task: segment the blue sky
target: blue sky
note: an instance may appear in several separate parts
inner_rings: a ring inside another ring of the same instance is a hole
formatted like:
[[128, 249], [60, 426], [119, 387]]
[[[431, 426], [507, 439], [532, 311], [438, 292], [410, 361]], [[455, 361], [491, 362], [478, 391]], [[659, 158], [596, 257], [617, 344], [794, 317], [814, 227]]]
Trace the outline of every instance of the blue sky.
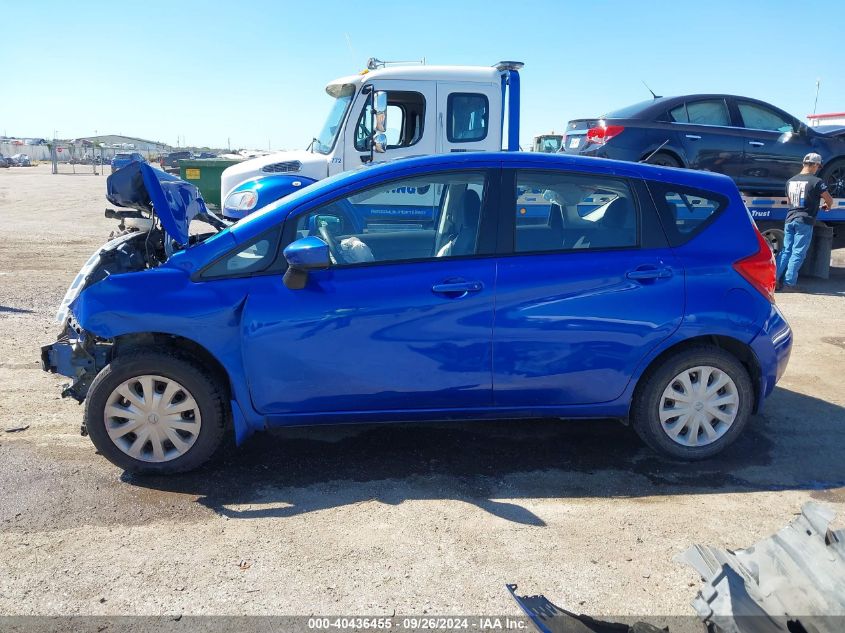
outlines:
[[845, 20], [845, 1], [825, 0], [802, 4], [787, 0], [683, 2], [564, 1], [430, 0], [377, 2], [312, 0], [305, 2], [239, 0], [235, 2], [145, 0], [141, 2], [0, 0], [0, 19], [8, 36], [0, 61], [0, 131], [9, 135], [74, 137], [99, 133], [119, 133], [175, 143], [178, 135], [192, 145], [225, 146], [229, 137], [233, 147], [304, 148], [320, 126], [330, 103], [323, 90], [328, 80], [361, 70], [370, 55], [385, 59], [425, 59], [431, 64], [489, 65], [506, 58], [524, 61], [521, 139], [528, 141], [535, 133], [563, 129], [568, 119], [599, 114], [649, 97], [642, 80], [660, 95], [706, 92], [736, 93], [767, 100], [800, 117], [812, 112], [816, 80], [821, 79], [818, 112], [845, 111], [845, 56], [837, 34]]

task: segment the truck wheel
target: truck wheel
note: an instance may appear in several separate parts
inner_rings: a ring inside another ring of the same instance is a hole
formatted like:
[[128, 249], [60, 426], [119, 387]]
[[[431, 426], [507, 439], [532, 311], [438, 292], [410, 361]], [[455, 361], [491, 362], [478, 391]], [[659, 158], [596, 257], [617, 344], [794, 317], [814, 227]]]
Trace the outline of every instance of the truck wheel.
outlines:
[[98, 374], [91, 385], [85, 405], [84, 420], [89, 436], [100, 453], [116, 465], [132, 473], [165, 474], [184, 472], [197, 468], [211, 458], [221, 445], [227, 419], [225, 389], [195, 361], [168, 352], [142, 352], [117, 357]]
[[839, 159], [832, 162], [823, 168], [820, 176], [828, 187], [828, 191], [833, 198], [845, 197], [845, 159]]
[[780, 229], [767, 229], [761, 232], [768, 243], [776, 260], [778, 256], [783, 248], [784, 238], [784, 232]]
[[664, 152], [658, 152], [652, 156], [646, 161], [648, 164], [671, 167], [680, 167], [682, 166], [677, 159], [676, 159], [671, 155]]
[[679, 351], [665, 359], [659, 366], [648, 372], [636, 390], [631, 412], [632, 425], [642, 440], [657, 452], [669, 457], [691, 461], [710, 457], [720, 452], [735, 440], [746, 425], [751, 414], [754, 396], [751, 380], [745, 367], [732, 355], [718, 347], [702, 346]]

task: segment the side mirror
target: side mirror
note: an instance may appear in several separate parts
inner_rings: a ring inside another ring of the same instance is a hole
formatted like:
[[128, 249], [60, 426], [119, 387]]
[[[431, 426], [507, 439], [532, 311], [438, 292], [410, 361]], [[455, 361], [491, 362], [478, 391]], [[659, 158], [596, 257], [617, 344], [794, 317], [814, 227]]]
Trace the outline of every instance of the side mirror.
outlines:
[[315, 236], [309, 236], [295, 241], [288, 245], [283, 252], [288, 264], [288, 269], [285, 273], [283, 280], [288, 289], [296, 290], [304, 288], [307, 281], [309, 271], [329, 268], [331, 263], [329, 247], [323, 240]]
[[372, 147], [375, 152], [384, 153], [387, 148], [386, 123], [388, 99], [388, 94], [384, 91], [378, 91], [373, 94], [373, 126]]

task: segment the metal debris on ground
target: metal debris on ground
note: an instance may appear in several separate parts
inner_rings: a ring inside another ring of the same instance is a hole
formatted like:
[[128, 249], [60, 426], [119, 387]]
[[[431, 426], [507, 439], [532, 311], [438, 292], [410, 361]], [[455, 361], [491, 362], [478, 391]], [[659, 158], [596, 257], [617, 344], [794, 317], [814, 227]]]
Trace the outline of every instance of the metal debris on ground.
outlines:
[[752, 546], [735, 552], [720, 548], [696, 545], [677, 557], [679, 561], [689, 564], [702, 576], [705, 584], [692, 604], [701, 619], [716, 633], [741, 633], [774, 632], [839, 633], [845, 625], [845, 530], [830, 531], [828, 526], [836, 515], [832, 510], [814, 502], [807, 502], [802, 508], [801, 514], [787, 526]]
[[23, 425], [25, 426], [12, 427], [4, 429], [6, 433], [12, 433], [25, 431], [30, 428], [30, 425]]
[[[802, 508], [801, 514], [777, 533], [747, 548], [735, 551], [696, 544], [675, 558], [693, 567], [701, 576], [704, 584], [692, 604], [707, 633], [839, 633], [845, 629], [845, 530], [831, 531], [829, 526], [835, 515], [831, 509], [809, 501]], [[627, 623], [604, 621], [558, 607], [542, 595], [517, 596], [515, 584], [508, 584], [506, 588], [540, 633], [651, 633], [675, 631], [675, 627], [661, 628], [646, 622]]]

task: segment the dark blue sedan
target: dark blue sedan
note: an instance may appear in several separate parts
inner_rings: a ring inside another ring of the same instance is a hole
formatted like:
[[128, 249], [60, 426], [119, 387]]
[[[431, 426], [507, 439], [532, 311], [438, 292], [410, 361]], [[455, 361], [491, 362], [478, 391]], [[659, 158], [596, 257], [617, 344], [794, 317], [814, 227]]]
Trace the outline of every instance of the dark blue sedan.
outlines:
[[833, 197], [845, 197], [845, 139], [834, 133], [824, 133], [809, 127], [793, 116], [767, 103], [751, 98], [718, 94], [700, 94], [675, 97], [661, 97], [616, 110], [596, 119], [576, 119], [568, 123], [563, 148], [566, 153], [630, 161], [646, 161], [654, 164], [710, 171], [730, 176], [742, 191], [783, 196], [786, 181], [801, 171], [803, 157], [810, 152], [821, 154], [823, 161], [822, 175]]
[[[119, 467], [135, 472], [172, 473], [193, 469], [212, 457], [231, 428], [238, 441], [269, 426], [382, 421], [539, 418], [615, 418], [632, 425], [646, 443], [665, 456], [698, 460], [719, 453], [739, 436], [781, 377], [789, 357], [793, 334], [773, 301], [775, 274], [771, 251], [753, 224], [732, 181], [724, 176], [612, 161], [543, 154], [491, 153], [436, 156], [398, 161], [327, 178], [213, 234], [188, 233], [191, 218], [212, 219], [194, 187], [142, 163], [109, 177], [110, 200], [160, 217], [150, 230], [121, 236], [97, 251], [69, 289], [61, 311], [62, 336], [41, 351], [44, 369], [74, 378], [65, 394], [85, 402], [84, 427], [100, 452]], [[429, 223], [387, 225], [371, 213], [372, 207], [401, 201], [428, 207]], [[543, 222], [519, 222], [526, 191], [546, 206]]]

